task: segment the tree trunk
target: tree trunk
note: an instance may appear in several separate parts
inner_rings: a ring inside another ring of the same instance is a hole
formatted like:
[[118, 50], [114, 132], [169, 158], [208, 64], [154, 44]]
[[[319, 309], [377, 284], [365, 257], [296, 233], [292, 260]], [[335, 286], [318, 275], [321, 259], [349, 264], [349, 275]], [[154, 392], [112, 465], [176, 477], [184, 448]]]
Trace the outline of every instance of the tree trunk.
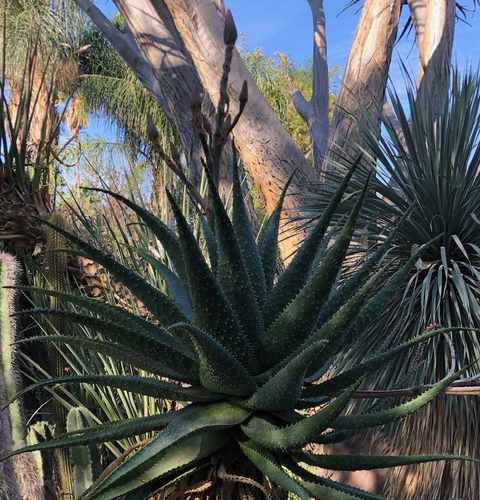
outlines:
[[[249, 98], [247, 106], [234, 132], [235, 141], [242, 160], [253, 181], [255, 187], [264, 200], [267, 212], [273, 211], [283, 187], [294, 170], [298, 169], [297, 174], [285, 203], [286, 212], [296, 212], [303, 199], [311, 171], [301, 151], [286, 131], [249, 74], [238, 52], [234, 50], [229, 90], [233, 115], [237, 111], [239, 94], [243, 81], [248, 82]], [[222, 10], [209, 0], [196, 0], [191, 2], [172, 0], [164, 1], [173, 18], [178, 31], [196, 66], [204, 87], [214, 104], [218, 103], [219, 95], [219, 82], [222, 71], [224, 55], [224, 42], [223, 37], [224, 19]], [[287, 256], [293, 251], [302, 235], [295, 235], [282, 243], [282, 256]]]
[[201, 174], [201, 146], [196, 133], [192, 126], [192, 98], [203, 93], [203, 88], [195, 68], [179, 37], [167, 8], [161, 0], [157, 1], [154, 8], [152, 2], [139, 2], [135, 0], [113, 0], [126, 22], [131, 37], [133, 34], [132, 44], [136, 44], [153, 72], [154, 81], [149, 89], [160, 103], [162, 110], [175, 127], [179, 135], [193, 179], [198, 180]]
[[[192, 71], [193, 67], [177, 44], [179, 39], [163, 31], [171, 17], [200, 77], [206, 92], [214, 103], [218, 102], [219, 84], [224, 57], [223, 28], [223, 1], [200, 0], [192, 2], [177, 1], [127, 0], [115, 0], [116, 4], [128, 19], [127, 23], [133, 37], [143, 49], [142, 55], [132, 40], [117, 32], [90, 0], [76, 0], [78, 4], [91, 18], [166, 111], [171, 110], [174, 123], [181, 118], [190, 126], [190, 110], [184, 108], [179, 95], [163, 95], [158, 80], [159, 71], [151, 68], [162, 68], [161, 74], [167, 82], [165, 88], [169, 89], [184, 78], [186, 67]], [[249, 84], [249, 103], [235, 131], [235, 141], [243, 162], [254, 183], [255, 187], [264, 200], [267, 212], [271, 212], [277, 203], [281, 190], [294, 170], [298, 171], [285, 204], [286, 211], [296, 211], [301, 202], [310, 170], [302, 153], [285, 130], [248, 73], [238, 53], [235, 51], [231, 77], [230, 94], [233, 108], [237, 107], [240, 88], [245, 79]], [[289, 238], [283, 245], [282, 254], [286, 256], [292, 252], [299, 238]], [[190, 105], [190, 93], [184, 101]], [[176, 54], [175, 58], [169, 57], [171, 52]], [[171, 98], [171, 106], [165, 101]]]
[[416, 41], [419, 53], [418, 90], [419, 98], [423, 99], [432, 106], [434, 111], [439, 112], [448, 91], [448, 79], [449, 79], [455, 27], [455, 14], [456, 4], [455, 0], [408, 0], [416, 35]]
[[[353, 158], [358, 154], [362, 146], [362, 140], [360, 130], [362, 126], [371, 127], [379, 130], [380, 119], [383, 108], [390, 64], [399, 23], [403, 0], [365, 0], [361, 16], [359, 21], [342, 83], [342, 88], [338, 99], [333, 121], [330, 143], [330, 153], [338, 152]], [[328, 162], [323, 168], [325, 172], [329, 167]]]

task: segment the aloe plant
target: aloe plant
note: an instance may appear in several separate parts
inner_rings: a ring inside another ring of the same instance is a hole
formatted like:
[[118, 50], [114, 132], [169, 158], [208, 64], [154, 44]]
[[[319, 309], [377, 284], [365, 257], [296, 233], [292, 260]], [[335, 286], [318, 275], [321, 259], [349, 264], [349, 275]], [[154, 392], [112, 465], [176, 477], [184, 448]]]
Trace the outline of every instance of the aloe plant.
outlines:
[[304, 464], [335, 470], [352, 470], [394, 466], [443, 459], [458, 459], [452, 456], [396, 457], [317, 455], [302, 451], [307, 444], [340, 442], [358, 432], [401, 419], [424, 406], [462, 375], [460, 370], [407, 402], [375, 413], [343, 415], [360, 383], [404, 351], [438, 334], [430, 331], [388, 352], [379, 353], [354, 368], [312, 385], [305, 381], [328, 366], [333, 357], [347, 347], [359, 331], [378, 318], [386, 304], [415, 261], [429, 246], [425, 246], [381, 288], [384, 270], [378, 266], [389, 246], [389, 240], [355, 273], [348, 289], [330, 294], [348, 248], [366, 190], [362, 191], [340, 235], [320, 262], [316, 257], [331, 217], [348, 184], [351, 171], [328, 208], [284, 272], [273, 281], [282, 200], [256, 241], [243, 203], [237, 169], [234, 164], [234, 203], [232, 221], [228, 216], [209, 175], [216, 246], [215, 270], [209, 265], [173, 197], [169, 195], [178, 235], [141, 207], [113, 192], [107, 193], [130, 207], [164, 244], [177, 272], [177, 281], [189, 303], [183, 307], [105, 253], [67, 231], [46, 221], [83, 253], [99, 262], [136, 295], [152, 313], [149, 321], [120, 308], [83, 297], [52, 290], [34, 290], [81, 307], [85, 313], [54, 309], [29, 310], [20, 314], [48, 316], [88, 326], [102, 336], [96, 339], [57, 335], [37, 338], [90, 350], [138, 367], [153, 376], [114, 376], [90, 375], [54, 378], [34, 384], [18, 394], [53, 385], [91, 383], [161, 398], [170, 398], [187, 403], [181, 410], [79, 430], [15, 452], [63, 447], [85, 446], [163, 429], [143, 449], [99, 479], [81, 498], [110, 499], [134, 492], [136, 498], [145, 498], [164, 483], [193, 470], [210, 457], [220, 458], [233, 449], [277, 485], [304, 498], [378, 498], [373, 495], [313, 474]]
[[[131, 291], [150, 312], [146, 319], [124, 309], [84, 297], [66, 294], [57, 290], [33, 290], [75, 306], [76, 310], [32, 309], [19, 314], [61, 319], [97, 331], [97, 339], [68, 335], [43, 336], [33, 340], [69, 345], [118, 360], [139, 370], [140, 375], [113, 376], [89, 374], [48, 379], [26, 388], [17, 395], [59, 384], [91, 384], [184, 403], [181, 409], [74, 431], [42, 443], [17, 450], [3, 458], [28, 451], [92, 445], [158, 431], [140, 450], [109, 468], [82, 494], [83, 499], [147, 498], [169, 484], [210, 466], [213, 494], [222, 493], [224, 472], [240, 465], [247, 471], [254, 470], [252, 484], [263, 478], [302, 499], [319, 498], [330, 500], [382, 498], [313, 472], [311, 466], [332, 470], [366, 470], [442, 460], [463, 459], [457, 456], [364, 456], [317, 454], [306, 451], [306, 445], [339, 443], [358, 433], [400, 420], [423, 407], [464, 374], [465, 368], [449, 375], [401, 404], [370, 413], [348, 414], [349, 404], [359, 387], [402, 353], [446, 331], [429, 331], [386, 352], [372, 352], [366, 360], [351, 369], [330, 373], [331, 363], [373, 322], [377, 321], [416, 261], [427, 251], [430, 244], [422, 245], [385, 283], [386, 271], [381, 263], [393, 240], [393, 235], [355, 272], [341, 289], [335, 289], [336, 279], [344, 261], [369, 184], [357, 192], [355, 206], [327, 251], [323, 242], [333, 216], [346, 191], [356, 166], [352, 167], [320, 218], [284, 271], [277, 275], [278, 235], [283, 202], [289, 188], [287, 182], [278, 205], [256, 238], [253, 232], [241, 190], [237, 163], [233, 161], [233, 212], [230, 218], [218, 194], [216, 182], [222, 149], [237, 119], [226, 116], [229, 105], [226, 89], [232, 49], [226, 29], [227, 52], [215, 131], [198, 130], [205, 148], [205, 164], [209, 190], [208, 211], [204, 223], [209, 240], [207, 257], [203, 254], [191, 228], [171, 193], [167, 193], [176, 224], [176, 233], [144, 208], [114, 192], [100, 190], [131, 209], [163, 245], [173, 268], [176, 287], [167, 287], [178, 296], [171, 297], [105, 252], [62, 227], [44, 222], [68, 240], [78, 253], [95, 260]], [[240, 94], [240, 113], [246, 103], [246, 86]]]

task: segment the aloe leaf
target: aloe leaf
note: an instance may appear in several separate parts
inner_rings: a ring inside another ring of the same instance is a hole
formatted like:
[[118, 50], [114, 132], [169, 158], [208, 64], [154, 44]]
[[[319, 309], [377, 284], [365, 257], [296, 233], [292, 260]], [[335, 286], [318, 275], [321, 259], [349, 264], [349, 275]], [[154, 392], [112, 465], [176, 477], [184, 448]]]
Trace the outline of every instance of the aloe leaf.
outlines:
[[[180, 440], [174, 445], [162, 451], [135, 475], [123, 481], [119, 481], [98, 490], [102, 483], [95, 485], [81, 497], [81, 500], [111, 500], [122, 498], [128, 493], [132, 493], [132, 499], [139, 500], [139, 488], [144, 489], [146, 484], [160, 479], [173, 473], [180, 475], [184, 471], [189, 469], [203, 459], [221, 450], [228, 442], [228, 435], [222, 432], [206, 431], [192, 435]], [[150, 494], [143, 498], [151, 498]]]
[[[219, 285], [208, 266], [188, 225], [171, 194], [167, 192], [168, 197], [175, 217], [187, 275], [195, 325], [207, 332], [217, 340], [245, 366], [251, 367], [253, 363], [253, 350], [248, 340], [242, 332], [232, 309]], [[185, 321], [180, 321], [176, 323], [185, 323]]]
[[114, 277], [125, 285], [155, 316], [163, 325], [168, 325], [187, 320], [186, 318], [169, 298], [159, 290], [148, 283], [138, 274], [123, 265], [110, 256], [60, 227], [52, 224], [48, 221], [42, 220], [44, 224], [54, 229], [77, 247], [86, 255], [93, 260], [107, 269]]
[[163, 365], [162, 361], [145, 356], [135, 351], [123, 348], [110, 342], [107, 342], [80, 337], [65, 336], [57, 335], [44, 335], [20, 340], [15, 344], [21, 344], [35, 342], [50, 342], [54, 344], [68, 345], [94, 352], [98, 354], [105, 355], [123, 363], [133, 366], [137, 369], [143, 370], [155, 375], [179, 380], [192, 382], [192, 379], [185, 380], [185, 375]]
[[154, 269], [162, 278], [165, 282], [169, 292], [169, 296], [182, 313], [190, 320], [192, 319], [192, 309], [188, 292], [180, 278], [164, 264], [161, 261], [142, 249], [131, 247], [131, 249], [137, 253], [151, 265]]
[[261, 257], [259, 251], [250, 219], [246, 206], [240, 182], [238, 164], [235, 158], [232, 163], [233, 167], [233, 207], [232, 220], [237, 239], [240, 249], [259, 307], [262, 308], [265, 300], [266, 290], [265, 276]]
[[117, 193], [107, 190], [99, 188], [83, 188], [92, 191], [104, 193], [116, 199], [134, 211], [139, 216], [160, 242], [164, 248], [175, 269], [181, 277], [185, 275], [184, 268], [184, 264], [181, 257], [180, 245], [177, 237], [174, 232], [159, 219], [150, 212], [127, 198]]
[[308, 453], [296, 453], [295, 457], [298, 461], [312, 466], [319, 467], [330, 470], [347, 471], [351, 471], [370, 470], [402, 466], [441, 461], [466, 461], [474, 463], [480, 463], [480, 460], [454, 455], [439, 455], [441, 454], [420, 456], [416, 455], [398, 456], [392, 456], [384, 455], [378, 456], [356, 455], [320, 455]]
[[283, 311], [286, 307], [297, 295], [304, 286], [309, 275], [318, 250], [329, 226], [332, 218], [346, 190], [352, 176], [359, 162], [358, 160], [349, 170], [343, 181], [317, 223], [296, 253], [286, 270], [282, 273], [267, 300], [264, 311], [265, 323], [269, 327], [277, 316], [279, 311]]
[[[325, 350], [325, 359], [330, 359], [341, 350], [341, 348], [349, 343], [353, 340], [359, 340], [362, 332], [370, 325], [378, 321], [381, 316], [384, 312], [390, 301], [403, 285], [416, 261], [425, 253], [433, 242], [440, 238], [436, 237], [417, 251], [407, 262], [404, 266], [397, 271], [380, 291], [371, 298], [368, 301], [362, 308], [355, 319], [347, 330], [342, 334], [332, 338], [332, 340]], [[308, 374], [318, 376], [322, 374], [319, 370], [323, 367], [324, 371], [327, 367], [325, 363], [321, 362], [311, 366]], [[348, 307], [348, 303], [344, 306]]]
[[32, 445], [17, 449], [4, 456], [0, 457], [0, 462], [8, 459], [13, 456], [28, 452], [70, 447], [89, 445], [119, 440], [159, 430], [165, 427], [174, 418], [174, 412], [151, 416], [131, 419], [91, 427], [86, 427], [77, 431], [69, 433]]
[[116, 375], [118, 376], [100, 375], [82, 375], [80, 376], [73, 376], [53, 378], [35, 383], [19, 391], [5, 406], [7, 406], [20, 397], [32, 391], [50, 386], [72, 384], [90, 384], [114, 388], [122, 390], [136, 394], [140, 394], [160, 399], [172, 399], [180, 401], [207, 402], [215, 401], [218, 398], [202, 388], [192, 387], [184, 387], [180, 385], [166, 382], [152, 377], [151, 378], [136, 376]]
[[258, 339], [264, 334], [263, 318], [242, 254], [239, 242], [233, 226], [218, 193], [216, 186], [211, 176], [207, 170], [207, 177], [213, 208], [218, 251], [217, 278], [236, 314], [244, 335], [248, 337], [254, 346], [258, 344]]
[[[159, 342], [155, 342], [155, 338], [144, 338], [133, 330], [126, 329], [117, 323], [103, 320], [95, 317], [68, 311], [49, 310], [37, 309], [33, 310], [21, 311], [14, 314], [15, 316], [26, 315], [32, 316], [39, 315], [45, 316], [60, 317], [70, 322], [88, 327], [108, 338], [132, 349], [139, 350], [149, 357], [156, 356], [160, 357], [163, 364], [182, 376], [187, 381], [196, 379], [196, 371], [194, 363], [191, 359]], [[175, 338], [172, 344], [175, 345]]]
[[398, 293], [399, 288], [403, 285], [408, 276], [418, 259], [428, 251], [432, 243], [444, 236], [441, 235], [434, 238], [419, 249], [390, 279], [384, 287], [373, 297], [369, 301], [361, 310], [353, 326], [354, 332], [362, 332], [366, 326], [376, 321], [384, 311], [394, 294]]
[[317, 499], [340, 500], [386, 500], [383, 496], [376, 495], [357, 488], [315, 475], [300, 466], [295, 462], [287, 457], [282, 457], [282, 462], [291, 472], [297, 476], [300, 484], [309, 491], [310, 495]]
[[409, 349], [438, 335], [457, 331], [461, 332], [466, 331], [470, 331], [480, 333], [479, 329], [457, 328], [449, 328], [434, 330], [416, 337], [385, 352], [375, 355], [358, 365], [333, 377], [318, 384], [312, 385], [304, 389], [302, 393], [302, 399], [309, 400], [313, 403], [318, 398], [335, 394], [340, 391], [349, 386], [360, 377], [370, 374], [384, 367], [390, 361], [397, 358], [400, 354]]
[[342, 264], [350, 243], [358, 216], [368, 187], [367, 183], [342, 231], [318, 268], [293, 300], [270, 326], [262, 340], [268, 362], [274, 364], [296, 350], [298, 345], [307, 339], [316, 324], [321, 307], [326, 301]]
[[365, 303], [374, 290], [376, 290], [381, 283], [380, 282], [384, 277], [387, 270], [388, 269], [384, 268], [375, 273], [367, 282], [350, 300], [313, 334], [309, 337], [308, 341], [319, 340], [329, 340], [341, 336], [351, 323], [358, 315], [358, 312]]
[[253, 441], [266, 448], [272, 450], [287, 450], [300, 448], [310, 442], [315, 440], [326, 428], [330, 427], [332, 423], [345, 408], [350, 401], [353, 394], [358, 388], [359, 382], [347, 390], [336, 399], [329, 403], [313, 415], [290, 425], [282, 427], [277, 426], [259, 417], [253, 417], [247, 422], [242, 427], [243, 432]]
[[366, 261], [356, 273], [337, 290], [333, 294], [321, 311], [318, 321], [319, 324], [323, 324], [345, 304], [364, 284], [369, 277], [371, 273], [382, 260], [391, 248], [395, 238], [397, 238], [399, 229], [403, 226], [404, 222], [411, 216], [412, 209], [409, 209], [402, 217], [394, 229], [390, 233], [386, 240], [381, 245]]
[[294, 171], [287, 181], [282, 191], [276, 207], [264, 225], [258, 237], [258, 247], [263, 267], [265, 279], [266, 293], [272, 290], [277, 267], [278, 253], [278, 238], [281, 215], [285, 198], [288, 190], [296, 172]]
[[296, 403], [300, 397], [306, 372], [308, 367], [315, 357], [319, 356], [325, 346], [325, 342], [317, 342], [300, 353], [276, 373], [268, 379], [266, 383], [259, 388], [245, 404], [248, 407], [260, 410], [278, 411], [291, 410], [295, 409]]
[[78, 295], [68, 294], [53, 290], [49, 290], [35, 287], [15, 287], [23, 291], [55, 297], [64, 301], [65, 303], [80, 307], [98, 315], [102, 318], [108, 318], [108, 321], [121, 325], [125, 329], [130, 330], [129, 337], [132, 341], [131, 347], [138, 347], [139, 342], [147, 341], [151, 349], [152, 344], [160, 344], [175, 350], [192, 359], [195, 359], [189, 345], [172, 336], [164, 329], [151, 323], [139, 316], [131, 313], [120, 307], [109, 304], [99, 300], [93, 299]]
[[381, 426], [404, 418], [422, 408], [443, 392], [450, 385], [475, 364], [476, 362], [469, 365], [452, 375], [446, 377], [435, 385], [418, 396], [405, 403], [399, 405], [392, 408], [371, 413], [349, 416], [338, 417], [332, 425], [335, 430], [358, 430]]
[[217, 242], [213, 231], [206, 217], [201, 217], [202, 232], [205, 242], [211, 269], [216, 273], [217, 267], [218, 257], [218, 253]]
[[236, 396], [247, 396], [253, 393], [256, 389], [256, 384], [254, 379], [243, 365], [218, 342], [212, 337], [206, 333], [190, 325], [186, 324], [184, 325], [178, 325], [172, 328], [178, 329], [182, 329], [189, 334], [197, 351], [199, 360], [199, 378], [203, 387], [215, 393], [226, 394]]
[[240, 442], [239, 444], [242, 451], [249, 460], [259, 469], [261, 473], [268, 477], [271, 481], [285, 490], [295, 494], [302, 500], [310, 500], [311, 497], [308, 491], [303, 487], [289, 474], [285, 471], [272, 454], [252, 443], [244, 442]]
[[181, 444], [180, 440], [200, 431], [219, 431], [226, 430], [239, 425], [249, 416], [250, 412], [227, 403], [219, 403], [206, 406], [194, 406], [187, 408], [180, 413], [170, 422], [166, 428], [145, 447], [128, 460], [112, 471], [110, 475], [94, 486], [89, 498], [116, 498], [112, 496], [103, 497], [99, 495], [115, 492], [117, 487], [122, 487], [129, 481], [136, 481], [143, 471], [156, 464], [161, 465], [164, 459], [164, 453], [172, 453], [178, 458], [174, 450]]

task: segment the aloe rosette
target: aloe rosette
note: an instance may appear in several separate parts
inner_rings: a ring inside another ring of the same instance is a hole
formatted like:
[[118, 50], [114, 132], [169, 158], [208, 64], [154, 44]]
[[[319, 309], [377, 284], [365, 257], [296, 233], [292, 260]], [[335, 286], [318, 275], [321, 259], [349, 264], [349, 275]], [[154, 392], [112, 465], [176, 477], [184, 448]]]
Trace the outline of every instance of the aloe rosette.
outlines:
[[[278, 232], [283, 202], [288, 189], [287, 183], [278, 205], [256, 239], [245, 207], [236, 163], [233, 167], [233, 212], [230, 218], [208, 173], [211, 204], [209, 255], [205, 256], [172, 195], [168, 195], [176, 223], [176, 233], [142, 207], [114, 192], [103, 192], [132, 209], [163, 245], [172, 267], [167, 283], [171, 293], [167, 295], [106, 253], [64, 229], [45, 221], [72, 244], [78, 253], [97, 261], [141, 301], [151, 314], [148, 320], [115, 306], [78, 295], [69, 295], [55, 290], [33, 290], [75, 306], [75, 310], [33, 309], [18, 314], [58, 318], [87, 327], [99, 335], [94, 338], [60, 335], [39, 337], [31, 340], [64, 344], [102, 354], [136, 367], [143, 376], [110, 376], [93, 374], [44, 380], [22, 390], [16, 397], [34, 389], [61, 384], [94, 384], [185, 403], [180, 410], [73, 431], [54, 439], [14, 451], [11, 455], [33, 450], [91, 445], [158, 431], [142, 449], [98, 479], [81, 497], [87, 499], [146, 498], [160, 487], [196, 470], [214, 457], [220, 464], [226, 452], [245, 458], [262, 475], [281, 488], [305, 499], [367, 499], [380, 497], [313, 473], [311, 466], [329, 470], [364, 470], [440, 460], [461, 459], [453, 456], [362, 456], [307, 453], [305, 445], [339, 443], [355, 434], [399, 420], [423, 407], [462, 375], [462, 371], [452, 374], [408, 401], [373, 413], [353, 415], [346, 411], [355, 392], [368, 377], [383, 369], [389, 361], [442, 331], [430, 331], [386, 352], [375, 353], [358, 365], [340, 373], [330, 370], [333, 360], [370, 324], [377, 320], [394, 293], [408, 277], [409, 270], [427, 246], [423, 247], [385, 283], [382, 259], [390, 247], [393, 235], [338, 289], [335, 281], [345, 258], [368, 185], [359, 193], [355, 207], [327, 251], [322, 243], [355, 168], [351, 169], [329, 204], [285, 270], [277, 275]], [[164, 270], [164, 263], [146, 255], [148, 262]]]

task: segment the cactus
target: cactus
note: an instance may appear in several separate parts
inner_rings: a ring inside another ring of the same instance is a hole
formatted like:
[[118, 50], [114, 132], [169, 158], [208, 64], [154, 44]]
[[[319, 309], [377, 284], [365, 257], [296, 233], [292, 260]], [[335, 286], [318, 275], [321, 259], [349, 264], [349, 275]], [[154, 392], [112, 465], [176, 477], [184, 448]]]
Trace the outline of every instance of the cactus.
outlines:
[[[94, 474], [93, 469], [93, 459], [89, 446], [82, 446], [80, 447], [72, 448], [70, 452], [70, 460], [72, 465], [73, 475], [73, 488], [74, 498], [79, 498], [93, 483]], [[85, 426], [82, 412], [82, 408], [74, 407], [69, 412], [67, 416], [66, 426], [67, 432], [73, 432], [82, 430]]]
[[[10, 288], [16, 284], [19, 271], [18, 265], [12, 255], [0, 252], [0, 404], [9, 401], [19, 390], [19, 378], [16, 366], [16, 359], [14, 345], [16, 334], [15, 324], [11, 317], [15, 302], [15, 291]], [[23, 499], [38, 500], [43, 498], [43, 484], [36, 459], [38, 452], [16, 457], [4, 464], [0, 471], [0, 498], [11, 500]], [[15, 449], [25, 445], [26, 431], [22, 411], [21, 402], [17, 399], [9, 407], [8, 413], [4, 412], [0, 413], [0, 448]]]
[[[67, 253], [58, 251], [67, 248], [67, 241], [57, 232], [48, 228], [46, 240], [46, 277], [51, 289], [61, 292], [69, 291], [67, 269]], [[62, 493], [62, 498], [70, 499], [74, 498], [73, 472], [69, 454], [67, 449], [59, 449], [54, 451], [55, 469], [59, 488]], [[53, 408], [55, 428], [54, 435], [59, 435], [65, 432], [65, 422], [68, 414], [63, 406], [53, 399]], [[50, 335], [67, 334], [68, 325], [60, 318], [55, 318], [45, 324], [45, 329]], [[58, 355], [55, 350], [50, 353], [50, 363], [55, 376], [63, 376], [67, 367], [64, 358]], [[50, 216], [50, 222], [61, 227], [65, 226], [61, 213], [55, 213]], [[59, 308], [59, 300], [54, 297], [49, 297], [49, 307], [54, 308]]]

